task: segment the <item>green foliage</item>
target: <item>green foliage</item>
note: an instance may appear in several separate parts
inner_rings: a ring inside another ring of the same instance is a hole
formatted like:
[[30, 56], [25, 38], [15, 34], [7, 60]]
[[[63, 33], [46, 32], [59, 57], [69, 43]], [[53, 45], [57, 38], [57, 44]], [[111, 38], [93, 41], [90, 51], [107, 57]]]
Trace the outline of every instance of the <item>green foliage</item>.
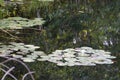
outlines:
[[4, 6], [4, 0], [0, 0], [0, 6]]
[[0, 18], [15, 16], [18, 16], [19, 14], [19, 16], [31, 18], [32, 17], [36, 17], [37, 14], [35, 13], [42, 7], [46, 7], [50, 5], [48, 4], [52, 2], [55, 0], [12, 0], [8, 1], [0, 0], [0, 15], [1, 13]]
[[[87, 45], [97, 47], [99, 46], [99, 48], [103, 47], [103, 44], [102, 44], [106, 37], [107, 37], [108, 43], [111, 38], [112, 38], [113, 45], [115, 45], [117, 44], [116, 40], [118, 40], [119, 30], [120, 32], [119, 23], [119, 9], [120, 7], [118, 6], [120, 2], [118, 0], [114, 2], [112, 2], [112, 1], [108, 3], [104, 2], [101, 2], [98, 7], [97, 4], [97, 2], [93, 1], [92, 3], [92, 1], [84, 3], [79, 3], [82, 5], [77, 5], [77, 3], [69, 4], [68, 5], [69, 1], [64, 2], [64, 1], [60, 3], [60, 1], [57, 5], [57, 1], [55, 6], [54, 4], [55, 9], [54, 11], [49, 13], [50, 14], [46, 16], [47, 22], [48, 20], [48, 25], [46, 24], [48, 26], [49, 30], [48, 32], [55, 32], [58, 34], [53, 34], [53, 36], [57, 35], [56, 38], [60, 38], [60, 35], [64, 33], [68, 34], [72, 33], [72, 37], [76, 37], [81, 39], [81, 41], [78, 41], [78, 44], [81, 45]], [[85, 34], [81, 31], [86, 30], [87, 32], [87, 34]], [[69, 31], [66, 30], [71, 30], [70, 33], [65, 33]], [[118, 37], [113, 37], [116, 35]]]

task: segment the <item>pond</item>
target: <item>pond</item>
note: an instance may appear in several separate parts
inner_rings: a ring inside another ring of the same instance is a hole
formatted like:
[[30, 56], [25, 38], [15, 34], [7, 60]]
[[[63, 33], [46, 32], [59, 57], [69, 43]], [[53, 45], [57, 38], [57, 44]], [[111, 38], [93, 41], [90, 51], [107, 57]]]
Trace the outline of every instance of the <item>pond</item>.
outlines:
[[[118, 54], [113, 56], [114, 55], [110, 52], [98, 49], [94, 49], [90, 47], [73, 47], [59, 50], [55, 50], [50, 53], [46, 53], [46, 52], [40, 49], [39, 43], [34, 42], [35, 38], [33, 38], [33, 40], [31, 39], [31, 42], [24, 43], [20, 43], [12, 42], [6, 44], [1, 43], [0, 46], [1, 44], [0, 50], [1, 48], [1, 52], [4, 55], [0, 54], [2, 56], [6, 55], [11, 54], [12, 57], [17, 58], [21, 58], [22, 61], [25, 62], [32, 71], [35, 71], [34, 76], [35, 76], [35, 80], [119, 80], [120, 76], [120, 73], [119, 68], [120, 70], [119, 60], [120, 56]], [[21, 67], [19, 64], [15, 63], [18, 70], [20, 70], [20, 72], [15, 72], [15, 76], [20, 77], [19, 74], [21, 74], [25, 72], [21, 72], [22, 65]], [[12, 63], [8, 64], [11, 65], [11, 64]], [[30, 44], [35, 44], [33, 45]], [[29, 77], [28, 80], [30, 79]], [[29, 37], [31, 38], [31, 36]]]
[[120, 80], [120, 22], [120, 0], [113, 1], [107, 0], [103, 1], [97, 0], [83, 0], [85, 1], [77, 0], [55, 0], [57, 1], [51, 0], [11, 0], [1, 0], [0, 3], [0, 79], [3, 80]]

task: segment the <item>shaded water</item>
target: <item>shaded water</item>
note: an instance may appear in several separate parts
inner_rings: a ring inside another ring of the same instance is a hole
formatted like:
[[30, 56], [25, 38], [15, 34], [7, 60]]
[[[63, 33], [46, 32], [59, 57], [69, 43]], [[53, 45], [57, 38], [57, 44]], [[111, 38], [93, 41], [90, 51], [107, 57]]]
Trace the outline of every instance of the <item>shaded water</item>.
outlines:
[[[114, 59], [113, 58], [114, 64], [99, 65], [93, 66], [75, 66], [71, 67], [65, 66], [64, 67], [58, 66], [56, 64], [48, 62], [41, 62], [27, 63], [30, 67], [33, 70], [37, 72], [35, 74], [36, 80], [119, 80], [120, 78], [120, 63], [119, 65], [120, 58], [119, 60], [120, 56], [119, 53], [113, 53], [111, 54], [115, 56], [118, 58]], [[38, 46], [39, 45], [41, 45], [41, 41], [39, 39], [42, 37], [37, 37], [41, 35], [39, 34], [41, 33], [37, 32], [38, 35], [36, 36], [32, 36], [34, 37], [33, 39], [30, 35], [30, 37], [25, 39], [25, 41], [28, 40], [27, 44], [28, 43], [30, 43]], [[42, 51], [48, 52], [48, 54], [49, 54], [57, 48], [55, 47], [54, 49], [50, 49], [49, 47], [50, 45], [53, 46], [53, 44], [47, 43], [49, 45], [45, 47], [41, 46], [40, 46]], [[62, 48], [63, 49], [67, 48], [68, 46]], [[64, 42], [63, 44], [64, 44], [68, 42]], [[59, 49], [59, 46], [56, 47]], [[71, 45], [69, 46], [70, 48], [71, 46]], [[109, 51], [108, 49], [107, 51]], [[49, 51], [46, 51], [47, 50]]]
[[[109, 64], [103, 65], [105, 64], [101, 65], [97, 64], [96, 66], [74, 66], [70, 67], [66, 66], [57, 66], [56, 64], [48, 62], [49, 61], [41, 62], [36, 61], [38, 62], [25, 63], [30, 67], [30, 69], [33, 71], [35, 71], [34, 77], [35, 75], [35, 80], [119, 80], [120, 78], [120, 67], [119, 60], [120, 62], [120, 57], [119, 53], [113, 53], [111, 54], [115, 56], [118, 58], [114, 59], [113, 58], [114, 64]], [[71, 45], [63, 47], [64, 48], [59, 48], [59, 42], [57, 47], [51, 47], [55, 45], [55, 44], [46, 43], [48, 44], [45, 46], [42, 46], [41, 44], [44, 43], [44, 44], [45, 45], [45, 42], [42, 42], [41, 41], [41, 32], [37, 31], [32, 31], [31, 33], [31, 30], [28, 30], [28, 33], [26, 30], [25, 32], [23, 31], [21, 35], [17, 35], [23, 39], [23, 43], [24, 42], [28, 44], [31, 44], [42, 47], [39, 49], [43, 51], [44, 51], [48, 54], [52, 54], [50, 53], [54, 51], [57, 49], [65, 49], [70, 47], [72, 48], [76, 46]], [[63, 43], [63, 44], [67, 43], [67, 41]], [[19, 74], [16, 74], [16, 76], [19, 76]], [[16, 67], [20, 67], [19, 65]], [[108, 49], [107, 51], [109, 51]]]

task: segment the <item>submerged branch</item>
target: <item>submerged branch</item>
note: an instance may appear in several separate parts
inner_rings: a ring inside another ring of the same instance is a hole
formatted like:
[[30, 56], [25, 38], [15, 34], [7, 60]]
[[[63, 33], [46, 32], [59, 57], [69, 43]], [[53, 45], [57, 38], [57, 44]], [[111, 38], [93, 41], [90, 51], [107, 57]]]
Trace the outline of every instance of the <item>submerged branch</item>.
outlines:
[[1, 80], [5, 80], [5, 77], [16, 67], [13, 67], [9, 69], [4, 75]]
[[[18, 80], [16, 77], [9, 73], [7, 74], [12, 77], [14, 80]], [[0, 68], [0, 70], [1, 70], [6, 73], [8, 71], [3, 70], [5, 69]]]
[[18, 37], [13, 35], [7, 31], [3, 29], [0, 29], [1, 31], [7, 34], [11, 37], [16, 40], [22, 41], [22, 40], [18, 38]]

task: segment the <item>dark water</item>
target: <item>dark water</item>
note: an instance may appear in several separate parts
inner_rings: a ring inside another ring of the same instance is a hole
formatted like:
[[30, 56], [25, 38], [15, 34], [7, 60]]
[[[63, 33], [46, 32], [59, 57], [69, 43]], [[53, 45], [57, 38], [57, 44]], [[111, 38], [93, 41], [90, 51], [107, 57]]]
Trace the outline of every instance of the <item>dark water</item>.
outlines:
[[[115, 63], [110, 65], [108, 64], [104, 65], [88, 66], [76, 66], [70, 67], [66, 66], [62, 67], [56, 65], [56, 64], [48, 62], [42, 62], [26, 63], [30, 66], [31, 70], [36, 71], [35, 76], [36, 80], [120, 80], [120, 63], [119, 65], [120, 58], [119, 60], [120, 56], [119, 54], [116, 50], [116, 53], [112, 53], [112, 55], [116, 56], [117, 58], [113, 60], [114, 62]], [[36, 45], [41, 45], [41, 40], [40, 42], [41, 37], [39, 33], [40, 32], [37, 32], [38, 36], [32, 36], [35, 38], [32, 38], [30, 37], [28, 42], [26, 43], [30, 43]], [[51, 44], [47, 43], [48, 47], [48, 49], [46, 49], [46, 47], [41, 46], [41, 50], [46, 51], [44, 52], [48, 52], [48, 54], [56, 49], [56, 47], [54, 49], [52, 49], [48, 46], [54, 46], [54, 44]], [[68, 47], [63, 47], [63, 49], [66, 48]], [[58, 46], [57, 46], [58, 49], [60, 47]], [[68, 41], [64, 42], [67, 43], [67, 42]], [[109, 51], [111, 50], [106, 50]]]
[[[34, 74], [35, 80], [120, 80], [120, 64], [119, 62], [120, 60], [120, 56], [117, 50], [115, 54], [115, 51], [113, 51], [112, 55], [116, 56], [117, 58], [113, 60], [114, 62], [115, 63], [110, 65], [108, 64], [104, 65], [88, 66], [76, 66], [70, 67], [66, 66], [62, 67], [56, 65], [56, 64], [48, 62], [38, 62], [30, 63], [26, 63], [32, 71], [36, 71], [35, 72]], [[63, 45], [72, 41], [65, 41], [62, 43], [54, 44], [50, 44], [52, 43], [45, 41], [48, 39], [43, 37], [41, 31], [37, 31], [25, 30], [27, 31], [22, 31], [22, 34], [16, 35], [18, 36], [23, 40], [21, 41], [27, 44], [31, 44], [42, 47], [39, 49], [47, 53], [48, 54], [52, 53], [50, 52], [57, 50], [55, 49], [63, 49], [71, 47], [72, 48], [76, 47], [76, 46], [70, 44], [66, 46], [64, 46], [61, 48], [60, 47], [59, 45]], [[17, 67], [19, 67], [20, 71], [15, 74], [17, 75], [15, 76], [19, 76], [20, 78], [19, 74], [22, 72], [22, 68], [18, 65]], [[112, 51], [110, 50], [109, 49], [109, 47], [108, 50], [106, 49], [107, 51]], [[22, 42], [18, 40], [18, 41], [15, 42]], [[30, 80], [30, 78], [26, 79], [29, 80]], [[77, 45], [78, 48], [79, 46]], [[18, 75], [17, 73], [18, 73], [19, 73]]]

